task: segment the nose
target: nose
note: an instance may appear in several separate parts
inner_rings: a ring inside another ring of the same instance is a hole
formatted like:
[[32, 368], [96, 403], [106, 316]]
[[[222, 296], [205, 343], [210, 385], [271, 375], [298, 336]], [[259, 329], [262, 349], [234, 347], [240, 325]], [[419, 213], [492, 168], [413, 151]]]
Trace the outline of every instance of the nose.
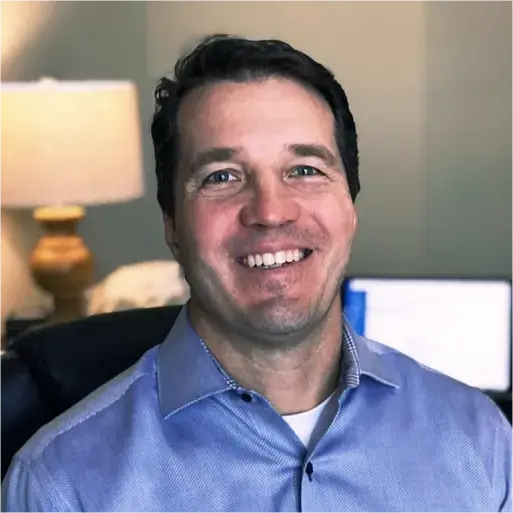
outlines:
[[253, 185], [250, 198], [243, 207], [240, 214], [241, 222], [246, 226], [272, 228], [279, 227], [289, 223], [297, 221], [300, 215], [300, 206], [283, 184], [277, 183], [259, 183]]

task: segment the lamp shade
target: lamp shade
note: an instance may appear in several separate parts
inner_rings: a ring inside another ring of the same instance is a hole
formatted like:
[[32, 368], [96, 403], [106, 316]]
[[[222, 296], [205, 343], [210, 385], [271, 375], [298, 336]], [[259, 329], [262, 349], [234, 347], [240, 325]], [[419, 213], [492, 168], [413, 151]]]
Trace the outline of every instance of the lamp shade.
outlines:
[[34, 207], [56, 205], [93, 205], [127, 201], [140, 197], [144, 192], [144, 182], [137, 91], [134, 83], [121, 81], [105, 82], [94, 81], [66, 82], [45, 79], [31, 83], [3, 83], [1, 87], [1, 206], [16, 207]]

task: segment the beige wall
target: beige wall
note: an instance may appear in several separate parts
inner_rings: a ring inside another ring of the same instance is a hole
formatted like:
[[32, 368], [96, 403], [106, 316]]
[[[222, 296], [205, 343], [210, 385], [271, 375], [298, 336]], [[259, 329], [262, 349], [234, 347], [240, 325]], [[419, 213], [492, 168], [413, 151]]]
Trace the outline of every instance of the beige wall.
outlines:
[[[178, 53], [203, 34], [218, 31], [258, 37], [283, 37], [333, 69], [348, 93], [360, 135], [362, 190], [358, 203], [360, 227], [350, 268], [352, 273], [416, 275], [511, 275], [511, 2], [2, 2], [2, 81], [35, 79], [44, 74], [61, 79], [94, 78], [129, 78], [137, 82], [141, 92], [141, 117], [148, 128], [152, 111], [152, 93], [157, 77], [170, 71]], [[90, 209], [82, 230], [97, 259], [98, 279], [122, 264], [169, 256], [163, 242], [160, 215], [156, 204], [150, 138], [146, 129], [144, 143], [148, 196], [134, 204]], [[38, 233], [29, 216], [2, 212], [2, 314], [30, 298], [30, 279], [23, 262]]]
[[425, 117], [425, 149], [427, 214], [426, 221], [426, 257], [427, 271], [434, 274], [511, 275], [512, 250], [512, 145], [512, 59], [512, 2], [430, 2], [426, 14], [427, 51], [425, 61], [426, 76]]

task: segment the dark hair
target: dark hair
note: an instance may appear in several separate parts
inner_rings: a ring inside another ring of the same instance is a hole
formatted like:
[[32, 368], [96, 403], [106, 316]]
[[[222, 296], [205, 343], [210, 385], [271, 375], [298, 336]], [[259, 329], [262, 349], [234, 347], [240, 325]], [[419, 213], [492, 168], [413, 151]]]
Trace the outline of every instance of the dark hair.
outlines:
[[191, 52], [178, 60], [174, 69], [174, 80], [165, 77], [161, 79], [155, 91], [156, 107], [151, 126], [151, 133], [153, 141], [158, 187], [157, 196], [161, 209], [172, 218], [174, 217], [174, 193], [175, 177], [179, 156], [177, 117], [180, 103], [191, 90], [205, 84], [220, 81], [246, 81], [262, 79], [273, 76], [292, 79], [313, 90], [327, 101], [334, 115], [336, 143], [344, 165], [351, 196], [354, 201], [360, 189], [358, 170], [359, 165], [356, 129], [345, 92], [335, 78], [333, 73], [307, 55], [295, 49], [288, 44], [277, 40], [263, 40], [255, 41], [227, 35], [214, 35], [206, 38]]

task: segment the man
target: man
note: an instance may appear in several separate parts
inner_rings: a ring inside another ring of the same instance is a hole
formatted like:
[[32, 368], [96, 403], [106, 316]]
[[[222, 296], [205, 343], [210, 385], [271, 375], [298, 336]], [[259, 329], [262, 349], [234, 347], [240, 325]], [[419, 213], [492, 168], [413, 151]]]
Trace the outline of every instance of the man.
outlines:
[[176, 64], [174, 80], [163, 78], [157, 90], [157, 107], [152, 126], [158, 183], [158, 198], [163, 211], [166, 241], [183, 268], [191, 288], [191, 298], [163, 344], [149, 351], [137, 364], [39, 432], [17, 455], [2, 488], [6, 510], [43, 511], [85, 510], [104, 511], [504, 511], [511, 509], [511, 428], [494, 404], [478, 391], [425, 368], [396, 351], [356, 335], [341, 314], [340, 288], [357, 224], [354, 201], [359, 190], [357, 136], [345, 93], [327, 69], [283, 42], [213, 36]]

